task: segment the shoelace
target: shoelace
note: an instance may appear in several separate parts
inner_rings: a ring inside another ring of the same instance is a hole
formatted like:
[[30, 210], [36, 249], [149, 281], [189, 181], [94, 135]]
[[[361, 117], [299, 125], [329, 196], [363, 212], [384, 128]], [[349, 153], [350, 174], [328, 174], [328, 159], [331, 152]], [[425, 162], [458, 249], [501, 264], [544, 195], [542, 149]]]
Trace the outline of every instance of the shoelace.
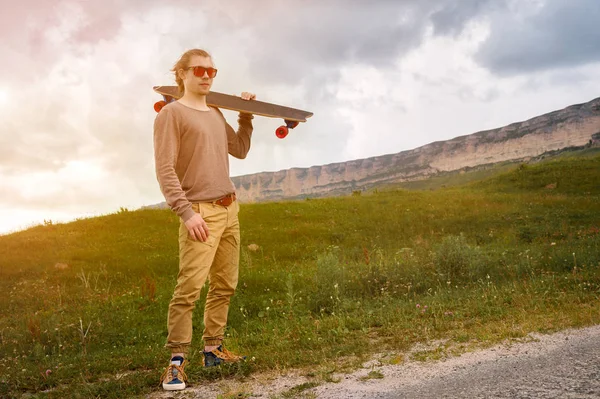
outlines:
[[214, 352], [217, 356], [217, 357], [221, 358], [225, 360], [232, 360], [236, 361], [241, 359], [243, 357], [234, 354], [224, 348], [222, 348], [221, 352], [217, 349], [213, 350], [213, 354]]
[[179, 366], [174, 364], [170, 364], [162, 375], [161, 377], [160, 384], [162, 384], [165, 379], [166, 376], [170, 382], [173, 378], [173, 369], [177, 369], [177, 376], [180, 380], [185, 381], [187, 381], [187, 376], [184, 371], [184, 366], [183, 364]]

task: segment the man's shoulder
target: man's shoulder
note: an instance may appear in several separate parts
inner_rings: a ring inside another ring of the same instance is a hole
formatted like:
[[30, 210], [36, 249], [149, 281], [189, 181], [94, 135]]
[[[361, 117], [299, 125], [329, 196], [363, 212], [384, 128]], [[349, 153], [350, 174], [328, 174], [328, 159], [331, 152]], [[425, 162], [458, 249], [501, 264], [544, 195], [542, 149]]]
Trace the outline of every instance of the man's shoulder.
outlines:
[[223, 116], [222, 112], [221, 111], [218, 107], [211, 105], [209, 105], [209, 107], [212, 111], [218, 115]]
[[171, 101], [171, 102], [167, 104], [162, 108], [160, 112], [164, 111], [165, 110], [169, 113], [176, 112], [181, 110], [181, 104], [180, 104], [176, 101]]

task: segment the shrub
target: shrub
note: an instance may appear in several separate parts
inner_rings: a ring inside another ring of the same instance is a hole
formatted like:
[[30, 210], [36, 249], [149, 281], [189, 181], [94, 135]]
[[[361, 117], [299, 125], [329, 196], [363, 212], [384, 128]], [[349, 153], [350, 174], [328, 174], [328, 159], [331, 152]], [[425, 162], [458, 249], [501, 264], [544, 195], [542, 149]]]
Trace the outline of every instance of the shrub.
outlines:
[[338, 252], [336, 247], [331, 247], [329, 250], [317, 257], [316, 266], [316, 271], [314, 275], [314, 284], [312, 284], [312, 289], [310, 301], [310, 307], [313, 312], [317, 313], [322, 312], [331, 313], [338, 304], [340, 298], [340, 294], [343, 288], [345, 268], [340, 264]]
[[463, 235], [455, 236], [450, 236], [443, 238], [440, 244], [436, 249], [434, 255], [434, 261], [437, 273], [449, 280], [453, 280], [462, 279], [467, 276], [471, 264], [473, 263], [475, 251], [469, 246], [466, 239]]

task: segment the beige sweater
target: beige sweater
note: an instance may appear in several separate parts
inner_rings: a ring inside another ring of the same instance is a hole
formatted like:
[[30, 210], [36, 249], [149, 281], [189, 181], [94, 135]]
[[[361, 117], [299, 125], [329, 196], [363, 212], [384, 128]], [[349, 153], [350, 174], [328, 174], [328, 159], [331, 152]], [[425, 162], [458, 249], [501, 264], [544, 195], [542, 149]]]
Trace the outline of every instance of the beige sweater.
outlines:
[[249, 150], [253, 128], [251, 120], [253, 115], [239, 113], [239, 128], [237, 134], [226, 121], [219, 109], [211, 107], [210, 111], [199, 111], [175, 101], [165, 106], [157, 115], [154, 124], [154, 143], [156, 172], [159, 185], [168, 205], [185, 222], [194, 215], [191, 202], [209, 202], [236, 191], [229, 175], [229, 162], [228, 153], [237, 158], [244, 159]]

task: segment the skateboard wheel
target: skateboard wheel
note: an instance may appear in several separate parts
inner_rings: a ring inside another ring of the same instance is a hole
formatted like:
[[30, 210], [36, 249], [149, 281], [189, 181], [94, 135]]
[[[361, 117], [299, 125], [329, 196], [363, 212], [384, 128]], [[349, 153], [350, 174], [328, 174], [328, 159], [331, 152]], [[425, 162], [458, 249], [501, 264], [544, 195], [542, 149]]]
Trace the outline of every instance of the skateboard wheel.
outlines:
[[289, 129], [293, 129], [299, 125], [299, 122], [297, 121], [286, 121], [286, 124]]
[[154, 109], [157, 113], [161, 111], [161, 110], [166, 104], [166, 102], [164, 101], [159, 101], [154, 104]]
[[285, 138], [288, 135], [289, 131], [287, 127], [288, 126], [280, 126], [276, 131], [276, 136], [281, 139]]

